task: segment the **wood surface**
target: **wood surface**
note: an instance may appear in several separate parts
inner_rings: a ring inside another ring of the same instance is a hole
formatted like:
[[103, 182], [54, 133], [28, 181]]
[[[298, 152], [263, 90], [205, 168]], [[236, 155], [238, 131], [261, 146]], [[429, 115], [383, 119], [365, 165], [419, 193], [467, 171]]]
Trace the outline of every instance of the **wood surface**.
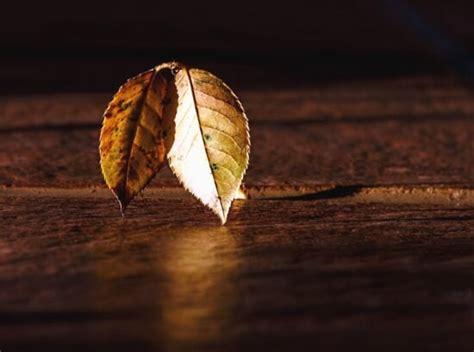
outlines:
[[251, 126], [252, 147], [250, 167], [244, 181], [252, 199], [235, 201], [226, 226], [222, 227], [214, 216], [194, 199], [177, 190], [179, 185], [168, 169], [153, 181], [148, 192], [132, 202], [124, 219], [120, 216], [115, 199], [104, 187], [98, 163], [98, 136], [102, 113], [111, 94], [61, 94], [1, 97], [0, 105], [0, 351], [162, 351], [296, 351], [301, 350], [352, 351], [471, 351], [474, 347], [474, 164], [474, 91], [452, 77], [405, 77], [290, 90], [260, 89], [237, 92], [247, 110]]

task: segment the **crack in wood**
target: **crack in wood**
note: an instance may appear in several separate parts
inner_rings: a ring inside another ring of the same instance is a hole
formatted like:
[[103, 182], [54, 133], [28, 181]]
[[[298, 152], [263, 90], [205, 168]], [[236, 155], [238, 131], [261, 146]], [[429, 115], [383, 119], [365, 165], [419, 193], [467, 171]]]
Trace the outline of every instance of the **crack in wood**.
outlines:
[[[474, 206], [474, 187], [465, 185], [378, 185], [374, 186], [364, 185], [270, 185], [266, 186], [250, 185], [243, 188], [236, 197], [237, 200], [272, 200], [303, 201], [328, 200], [340, 203], [384, 203], [461, 205]], [[0, 191], [0, 197], [51, 197], [74, 198], [104, 198], [111, 197], [110, 191], [105, 188], [63, 188], [41, 187], [4, 187]], [[140, 197], [151, 198], [176, 199], [185, 199], [193, 197], [180, 187], [151, 187]]]

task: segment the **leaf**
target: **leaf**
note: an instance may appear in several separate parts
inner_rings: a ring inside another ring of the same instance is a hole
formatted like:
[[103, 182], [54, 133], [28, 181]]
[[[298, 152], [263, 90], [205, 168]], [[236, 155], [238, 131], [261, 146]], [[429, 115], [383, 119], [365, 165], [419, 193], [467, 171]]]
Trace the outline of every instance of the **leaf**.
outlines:
[[119, 90], [113, 98], [105, 112], [100, 138], [101, 169], [107, 185], [115, 195], [119, 202], [122, 214], [131, 200], [145, 187], [164, 163], [166, 152], [162, 133], [163, 111], [169, 87], [168, 78], [163, 69], [170, 68], [166, 63], [128, 80]]
[[221, 220], [223, 225], [226, 221], [230, 206], [238, 190], [248, 164], [250, 144], [248, 122], [241, 103], [229, 87], [221, 80], [207, 71], [196, 69], [189, 69], [183, 65], [178, 64], [174, 67], [176, 92], [178, 98], [174, 120], [168, 113], [169, 132], [167, 139], [168, 161], [171, 169], [186, 188], [201, 201], [216, 213]]
[[116, 196], [121, 207], [122, 215], [132, 198], [143, 189], [164, 164], [166, 154], [171, 169], [185, 187], [201, 201], [215, 212], [224, 224], [232, 201], [236, 198], [246, 198], [245, 194], [239, 187], [248, 164], [250, 143], [247, 118], [238, 99], [228, 86], [219, 79], [208, 72], [196, 69], [189, 69], [181, 64], [172, 62], [163, 64], [129, 80], [120, 88], [106, 110], [100, 140], [100, 150], [102, 171], [107, 184]]

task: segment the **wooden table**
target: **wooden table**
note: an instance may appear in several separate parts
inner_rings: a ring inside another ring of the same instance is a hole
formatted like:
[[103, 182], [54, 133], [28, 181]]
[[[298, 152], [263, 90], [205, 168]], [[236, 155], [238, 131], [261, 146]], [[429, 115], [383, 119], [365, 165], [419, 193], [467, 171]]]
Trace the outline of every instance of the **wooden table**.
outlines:
[[64, 94], [10, 96], [0, 98], [0, 351], [246, 351], [288, 351], [311, 350], [334, 351], [472, 351], [474, 340], [474, 92], [452, 77], [415, 76], [398, 78], [348, 82], [304, 89], [270, 90], [246, 90], [239, 92], [250, 119], [252, 143], [251, 160], [245, 183], [251, 199], [234, 201], [226, 227], [220, 226], [217, 218], [182, 190], [168, 169], [161, 173], [143, 195], [132, 202], [125, 218], [121, 217], [114, 197], [104, 186], [98, 163], [98, 138], [102, 112], [112, 94]]

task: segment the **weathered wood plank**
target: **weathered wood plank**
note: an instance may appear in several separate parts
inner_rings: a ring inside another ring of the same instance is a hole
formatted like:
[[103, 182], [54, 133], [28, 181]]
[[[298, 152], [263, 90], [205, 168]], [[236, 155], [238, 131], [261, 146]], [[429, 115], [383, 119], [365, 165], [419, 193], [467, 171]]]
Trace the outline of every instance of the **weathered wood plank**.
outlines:
[[[386, 121], [353, 123], [349, 122], [316, 123], [287, 125], [253, 123], [251, 127], [252, 143], [250, 166], [244, 182], [254, 185], [285, 184], [393, 184], [422, 183], [472, 184], [474, 177], [474, 163], [473, 150], [474, 120], [454, 119], [445, 121]], [[17, 186], [94, 187], [103, 185], [99, 164], [98, 145], [99, 128], [93, 127], [25, 131], [2, 133], [0, 141], [0, 185]], [[178, 183], [168, 170], [163, 170], [151, 185], [177, 185]]]
[[[246, 183], [267, 185], [277, 183], [308, 184], [334, 184], [449, 183], [473, 184], [474, 176], [474, 141], [474, 92], [451, 77], [416, 77], [363, 82], [354, 82], [302, 89], [244, 91], [240, 94], [248, 112], [252, 129], [252, 150], [250, 167], [246, 179]], [[102, 113], [110, 98], [109, 94], [55, 94], [39, 96], [0, 97], [0, 184], [16, 186], [56, 186], [61, 187], [98, 186], [103, 184], [98, 165], [97, 143]], [[153, 185], [178, 185], [170, 173], [165, 170]]]
[[140, 348], [144, 350], [175, 350], [192, 347], [195, 351], [222, 350], [259, 350], [292, 351], [296, 349], [355, 350], [467, 350], [472, 349], [474, 270], [474, 209], [470, 207], [444, 207], [429, 205], [349, 204], [327, 201], [236, 201], [227, 227], [216, 226], [217, 220], [193, 200], [137, 199], [130, 207], [128, 216], [123, 219], [115, 212], [113, 199], [45, 197], [0, 197], [0, 286], [6, 288], [0, 291], [0, 339], [2, 350], [33, 349], [63, 350], [74, 342], [73, 351], [93, 346], [106, 351]]
[[[451, 77], [412, 77], [367, 81], [346, 82], [337, 84], [286, 89], [250, 90], [237, 91], [245, 107], [251, 122], [268, 122], [281, 121], [289, 123], [293, 121], [315, 121], [320, 123], [329, 120], [350, 120], [409, 119], [448, 119], [461, 116], [468, 117], [474, 115], [474, 91], [458, 80]], [[113, 92], [105, 94], [95, 93], [57, 94], [10, 96], [0, 97], [0, 130], [38, 126], [57, 126], [87, 124], [100, 124], [102, 114], [111, 99]]]
[[[252, 128], [252, 159], [245, 182], [255, 186], [290, 185], [331, 185], [350, 185], [440, 184], [433, 195], [426, 186], [413, 193], [406, 187], [366, 188], [350, 197], [316, 195], [296, 200], [235, 201], [226, 227], [217, 226], [217, 218], [190, 197], [163, 197], [157, 189], [132, 203], [125, 218], [120, 217], [114, 197], [104, 190], [91, 194], [103, 184], [98, 163], [97, 146], [101, 115], [110, 95], [88, 94], [0, 97], [0, 186], [13, 188], [0, 192], [0, 300], [0, 349], [6, 351], [161, 350], [229, 351], [254, 350], [290, 351], [306, 349], [387, 351], [412, 350], [426, 351], [471, 350], [474, 312], [472, 277], [474, 273], [474, 209], [470, 197], [474, 174], [474, 93], [450, 78], [419, 78], [338, 84], [301, 90], [244, 91], [240, 94], [249, 114]], [[168, 170], [163, 170], [151, 186], [178, 186]], [[395, 192], [392, 199], [382, 192]], [[49, 192], [54, 187], [67, 189]], [[411, 194], [398, 197], [399, 191]]]

